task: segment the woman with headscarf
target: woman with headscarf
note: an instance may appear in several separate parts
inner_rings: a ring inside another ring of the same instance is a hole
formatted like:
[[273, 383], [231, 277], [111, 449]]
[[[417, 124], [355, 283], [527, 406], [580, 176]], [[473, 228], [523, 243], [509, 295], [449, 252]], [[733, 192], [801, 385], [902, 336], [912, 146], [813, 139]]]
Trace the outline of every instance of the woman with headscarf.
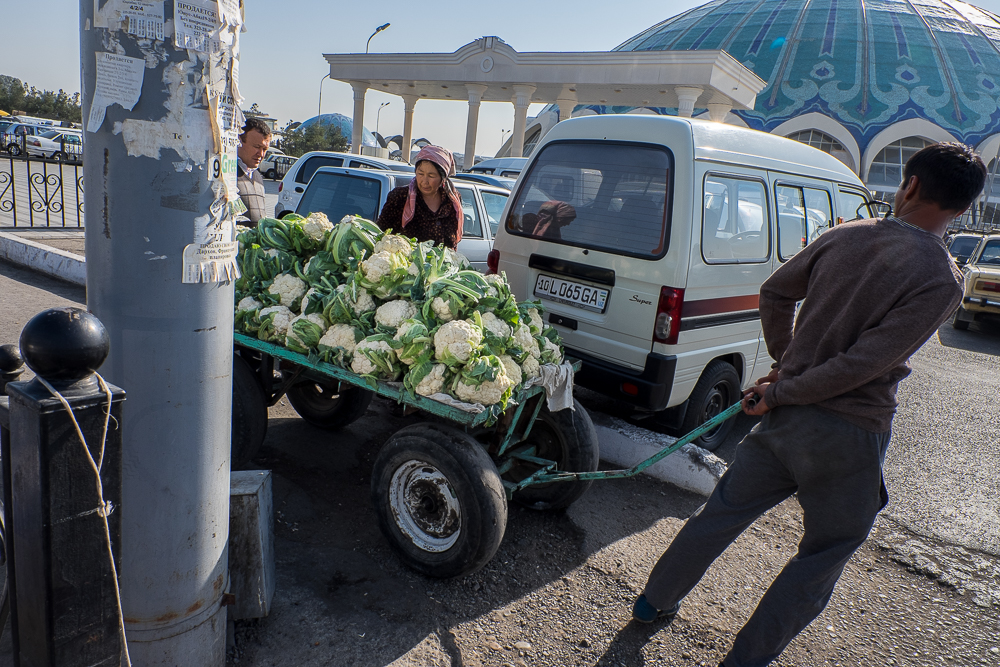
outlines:
[[376, 224], [383, 230], [392, 229], [395, 233], [414, 238], [419, 242], [430, 240], [454, 250], [461, 239], [464, 219], [461, 200], [449, 177], [456, 174], [454, 159], [451, 153], [444, 148], [427, 145], [417, 155], [415, 161], [415, 177], [408, 185], [395, 188], [389, 194]]

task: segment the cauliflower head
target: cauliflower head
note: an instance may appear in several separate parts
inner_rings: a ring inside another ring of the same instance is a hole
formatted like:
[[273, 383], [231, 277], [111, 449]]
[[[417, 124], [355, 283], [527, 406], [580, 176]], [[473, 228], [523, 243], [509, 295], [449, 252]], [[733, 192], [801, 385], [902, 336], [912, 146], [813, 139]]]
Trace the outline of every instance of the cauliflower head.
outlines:
[[522, 371], [514, 359], [508, 355], [501, 355], [499, 358], [503, 365], [506, 373], [515, 387], [521, 385], [523, 378]]
[[403, 343], [396, 351], [397, 356], [401, 362], [409, 366], [417, 362], [418, 358], [424, 356], [432, 347], [433, 342], [426, 326], [423, 322], [417, 319], [407, 319], [400, 324], [393, 340]]
[[431, 303], [431, 308], [437, 318], [446, 323], [455, 319], [455, 314], [452, 313], [448, 302], [439, 297], [434, 297]]
[[540, 349], [537, 341], [532, 335], [528, 326], [521, 324], [514, 332], [514, 338], [515, 344], [531, 356], [537, 359], [540, 355]]
[[414, 389], [417, 394], [424, 396], [430, 396], [434, 394], [443, 393], [447, 375], [447, 367], [443, 364], [434, 364], [431, 369], [421, 380]]
[[482, 343], [482, 333], [478, 326], [467, 320], [454, 320], [443, 325], [434, 334], [435, 358], [449, 365], [460, 364], [467, 362], [474, 352], [479, 349]]
[[541, 334], [543, 327], [543, 321], [537, 308], [528, 308], [527, 312], [529, 319], [528, 325], [532, 334]]
[[301, 299], [307, 293], [307, 286], [305, 282], [293, 275], [287, 273], [278, 275], [268, 289], [268, 293], [279, 296], [280, 305], [290, 308], [294, 307], [299, 308]]
[[262, 303], [251, 296], [247, 296], [240, 300], [236, 307], [236, 312], [243, 311], [258, 310], [264, 307]]
[[359, 315], [376, 309], [376, 305], [373, 298], [366, 289], [359, 287], [357, 291], [357, 301], [352, 301], [347, 285], [341, 285], [336, 288], [337, 293], [342, 293], [356, 315]]
[[374, 253], [377, 254], [384, 251], [400, 253], [407, 255], [413, 250], [412, 246], [409, 240], [405, 237], [393, 234], [387, 234], [374, 245]]
[[333, 363], [344, 364], [352, 358], [358, 340], [361, 336], [359, 330], [347, 324], [335, 324], [328, 329], [320, 340], [318, 345], [320, 352], [325, 354], [328, 361]]
[[525, 380], [540, 376], [541, 375], [540, 368], [540, 364], [537, 358], [529, 354], [525, 359], [521, 366], [522, 375]]
[[392, 363], [395, 358], [394, 351], [387, 341], [379, 340], [372, 340], [368, 337], [356, 345], [351, 363], [351, 370], [360, 375], [373, 375], [383, 380], [395, 380], [399, 373], [399, 368]]
[[386, 251], [382, 251], [374, 254], [367, 259], [361, 262], [360, 267], [362, 273], [366, 279], [373, 283], [377, 283], [387, 276], [391, 274], [393, 267], [392, 254]]
[[484, 276], [485, 281], [491, 285], [487, 291], [487, 296], [497, 298], [500, 293], [498, 286], [504, 284], [504, 280], [503, 277], [497, 274], [488, 274]]
[[481, 316], [483, 327], [504, 341], [512, 336], [512, 329], [510, 325], [500, 319], [492, 312], [484, 312]]
[[[300, 315], [291, 320], [286, 331], [285, 346], [295, 351], [307, 351], [316, 347], [327, 325], [322, 316], [317, 313], [305, 315]], [[300, 322], [309, 323], [304, 326], [296, 326]]]
[[538, 338], [540, 350], [540, 359], [546, 363], [561, 364], [563, 357], [561, 348], [556, 344], [547, 338], [543, 337]]
[[501, 402], [505, 392], [513, 386], [513, 380], [503, 371], [498, 373], [495, 379], [482, 382], [478, 386], [464, 383], [460, 380], [456, 384], [454, 391], [456, 397], [463, 401], [470, 403], [478, 403], [485, 406]]
[[396, 300], [385, 303], [378, 307], [375, 313], [375, 324], [388, 329], [396, 330], [404, 320], [413, 318], [417, 313], [417, 308], [412, 302], [403, 300]]
[[270, 322], [270, 326], [274, 333], [276, 339], [284, 341], [291, 323], [295, 316], [286, 306], [272, 306], [261, 310], [258, 316], [262, 323], [268, 318]]
[[333, 226], [325, 214], [321, 212], [313, 212], [301, 222], [303, 231], [305, 235], [314, 240], [322, 240], [327, 232], [333, 229]]

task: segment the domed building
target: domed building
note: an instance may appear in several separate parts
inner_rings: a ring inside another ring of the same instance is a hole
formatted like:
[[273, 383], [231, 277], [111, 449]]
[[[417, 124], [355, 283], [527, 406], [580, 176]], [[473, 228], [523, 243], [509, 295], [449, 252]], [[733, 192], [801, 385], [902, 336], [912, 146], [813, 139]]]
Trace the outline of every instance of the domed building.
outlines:
[[[332, 124], [339, 128], [343, 136], [350, 141], [353, 131], [353, 122], [351, 118], [341, 113], [327, 113], [307, 119], [300, 124], [296, 129], [304, 130], [317, 122], [326, 125]], [[363, 128], [362, 137], [362, 145], [374, 147], [379, 145], [375, 137], [367, 128]]]
[[[655, 25], [617, 47], [614, 51], [724, 50], [766, 82], [751, 110], [732, 110], [725, 121], [796, 139], [835, 155], [856, 172], [877, 194], [888, 196], [900, 182], [904, 162], [921, 147], [937, 141], [961, 141], [978, 149], [987, 162], [994, 162], [1000, 145], [1000, 16], [954, 0], [714, 0]], [[525, 152], [558, 120], [557, 111], [550, 105], [526, 128]], [[677, 114], [675, 109], [596, 106], [577, 106], [572, 115], [616, 113]]]

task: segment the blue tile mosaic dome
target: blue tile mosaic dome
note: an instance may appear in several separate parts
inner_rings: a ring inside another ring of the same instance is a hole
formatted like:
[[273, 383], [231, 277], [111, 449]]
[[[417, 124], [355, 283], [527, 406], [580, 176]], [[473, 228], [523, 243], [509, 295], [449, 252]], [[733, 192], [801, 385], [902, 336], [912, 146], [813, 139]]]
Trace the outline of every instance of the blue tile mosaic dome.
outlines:
[[[304, 130], [313, 124], [319, 122], [325, 125], [332, 124], [338, 126], [343, 136], [350, 140], [352, 136], [353, 126], [353, 120], [349, 117], [343, 114], [337, 113], [329, 113], [312, 117], [307, 120], [302, 122], [298, 129]], [[377, 146], [378, 144], [374, 136], [367, 128], [363, 128], [362, 141], [362, 145], [367, 146]]]
[[[945, 129], [961, 141], [975, 146], [1000, 130], [1000, 17], [965, 3], [949, 0], [717, 0], [692, 9], [648, 29], [614, 49], [627, 51], [723, 49], [768, 83], [757, 96], [754, 110], [733, 112], [752, 128], [769, 131], [791, 119], [814, 111], [833, 118], [849, 130], [863, 152], [872, 138], [890, 125], [911, 118], [925, 119]], [[626, 110], [608, 107], [587, 107], [598, 113], [620, 113]], [[658, 113], [673, 114], [673, 109], [656, 109]]]

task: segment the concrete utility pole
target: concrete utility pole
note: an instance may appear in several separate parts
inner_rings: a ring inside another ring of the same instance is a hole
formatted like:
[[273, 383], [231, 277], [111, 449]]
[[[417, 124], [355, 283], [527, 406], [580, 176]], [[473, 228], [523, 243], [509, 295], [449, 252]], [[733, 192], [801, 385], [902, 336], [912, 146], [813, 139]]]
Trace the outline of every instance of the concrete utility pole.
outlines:
[[237, 84], [241, 13], [239, 0], [198, 0], [141, 2], [80, 0], [84, 151], [88, 308], [105, 323], [111, 339], [110, 355], [102, 370], [109, 382], [129, 388], [124, 410], [121, 571], [122, 606], [132, 665], [224, 666], [226, 616], [222, 601], [229, 585], [227, 563], [230, 457], [231, 384], [235, 247], [231, 223], [240, 203], [236, 191], [236, 136], [242, 124]]

